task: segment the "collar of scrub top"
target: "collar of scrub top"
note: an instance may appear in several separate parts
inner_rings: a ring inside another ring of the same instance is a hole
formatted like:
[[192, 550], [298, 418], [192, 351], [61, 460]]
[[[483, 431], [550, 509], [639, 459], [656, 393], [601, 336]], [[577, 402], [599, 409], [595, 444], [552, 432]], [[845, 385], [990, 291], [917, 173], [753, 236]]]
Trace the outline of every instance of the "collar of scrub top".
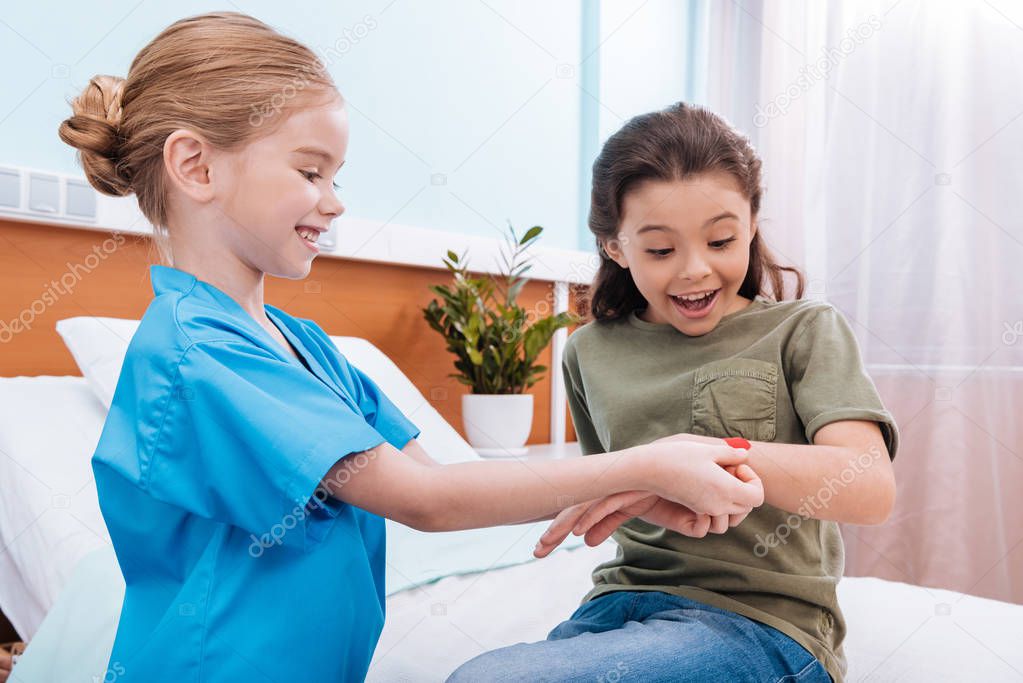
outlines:
[[154, 292], [157, 296], [169, 290], [187, 293], [198, 288], [227, 312], [239, 320], [252, 333], [263, 340], [266, 346], [273, 349], [285, 362], [292, 363], [304, 362], [306, 369], [353, 407], [356, 406], [354, 399], [332, 380], [317, 360], [300, 341], [286, 322], [277, 316], [275, 307], [264, 303], [264, 309], [268, 317], [289, 341], [303, 360], [299, 361], [289, 353], [230, 296], [210, 283], [200, 280], [190, 273], [168, 266], [153, 264], [150, 268], [150, 276]]
[[[154, 294], [158, 296], [167, 291], [175, 291], [187, 294], [198, 288], [227, 312], [240, 320], [245, 327], [265, 341], [285, 362], [292, 363], [300, 362], [289, 353], [231, 297], [221, 290], [189, 273], [167, 266], [154, 264], [149, 267]], [[291, 343], [304, 361], [307, 369], [346, 403], [358, 414], [362, 414], [361, 409], [356, 401], [339, 382], [333, 381], [315, 357], [302, 343], [286, 321], [277, 316], [275, 307], [264, 303], [264, 310], [273, 323]], [[310, 508], [322, 510], [331, 516], [336, 516], [338, 508], [323, 502], [316, 496], [311, 496], [306, 503]]]

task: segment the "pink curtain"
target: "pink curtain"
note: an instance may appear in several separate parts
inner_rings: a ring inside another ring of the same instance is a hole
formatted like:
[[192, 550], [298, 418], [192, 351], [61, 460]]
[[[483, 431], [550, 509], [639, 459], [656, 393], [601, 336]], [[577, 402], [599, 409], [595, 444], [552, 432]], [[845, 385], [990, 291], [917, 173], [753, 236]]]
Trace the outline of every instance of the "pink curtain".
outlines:
[[895, 513], [879, 527], [844, 526], [847, 575], [867, 575], [1023, 603], [1023, 289], [1023, 158], [1023, 95], [1019, 75], [1023, 57], [1023, 4], [1000, 2], [930, 2], [926, 0], [835, 0], [824, 4], [802, 0], [743, 0], [706, 5], [709, 40], [704, 48], [708, 86], [703, 101], [750, 135], [763, 159], [766, 189], [760, 227], [769, 245], [808, 275], [809, 296], [832, 302], [854, 325], [869, 372], [901, 429], [901, 448], [895, 463], [899, 487]]
[[882, 396], [901, 428], [902, 448], [894, 463], [898, 484], [896, 509], [888, 522], [878, 527], [842, 526], [847, 551], [846, 576], [873, 576], [1023, 604], [1023, 429], [1019, 414], [1023, 401], [1023, 374], [995, 367], [968, 373], [938, 372], [929, 377], [919, 370], [871, 372]]

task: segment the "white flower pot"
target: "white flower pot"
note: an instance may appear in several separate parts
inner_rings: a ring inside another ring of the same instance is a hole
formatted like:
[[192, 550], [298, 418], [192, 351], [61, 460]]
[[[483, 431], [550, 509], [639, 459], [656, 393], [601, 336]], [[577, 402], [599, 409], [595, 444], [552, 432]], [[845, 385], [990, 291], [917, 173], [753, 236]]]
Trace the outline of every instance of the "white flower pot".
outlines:
[[468, 394], [462, 396], [462, 408], [463, 426], [470, 444], [482, 457], [503, 457], [524, 455], [528, 450], [524, 447], [531, 430], [533, 414], [533, 396], [529, 394]]

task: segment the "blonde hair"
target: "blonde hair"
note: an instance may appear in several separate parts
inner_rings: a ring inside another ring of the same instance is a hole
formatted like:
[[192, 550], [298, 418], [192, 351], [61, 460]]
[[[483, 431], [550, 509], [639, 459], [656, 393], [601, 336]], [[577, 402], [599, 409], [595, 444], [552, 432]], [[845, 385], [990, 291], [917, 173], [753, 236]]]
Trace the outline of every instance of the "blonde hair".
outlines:
[[176, 130], [186, 128], [203, 136], [213, 147], [228, 151], [238, 149], [259, 136], [267, 135], [286, 118], [281, 114], [309, 103], [307, 95], [340, 96], [322, 61], [309, 48], [249, 16], [231, 12], [217, 12], [186, 18], [167, 27], [139, 52], [133, 60], [126, 79], [107, 75], [95, 75], [81, 94], [70, 103], [74, 114], [60, 124], [59, 137], [78, 150], [79, 161], [91, 185], [104, 194], [115, 196], [135, 194], [141, 211], [154, 227], [154, 240], [163, 260], [172, 263], [167, 232], [167, 203], [163, 156], [164, 141]]

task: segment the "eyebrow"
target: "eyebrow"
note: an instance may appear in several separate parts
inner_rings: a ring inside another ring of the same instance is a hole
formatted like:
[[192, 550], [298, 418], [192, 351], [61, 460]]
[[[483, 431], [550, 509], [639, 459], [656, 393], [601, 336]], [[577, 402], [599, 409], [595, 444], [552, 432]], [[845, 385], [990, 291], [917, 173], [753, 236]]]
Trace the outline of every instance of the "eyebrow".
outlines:
[[[334, 157], [328, 152], [321, 148], [313, 146], [303, 146], [293, 150], [292, 153], [299, 154], [303, 154], [320, 157], [327, 163], [331, 163], [334, 161]], [[344, 161], [338, 164], [338, 168], [344, 165]]]
[[[702, 227], [703, 230], [720, 220], [731, 218], [734, 219], [739, 220], [738, 216], [731, 212], [726, 211], [707, 220]], [[666, 226], [658, 225], [645, 225], [637, 231], [637, 235], [652, 231], [660, 231], [669, 232], [672, 230]]]

